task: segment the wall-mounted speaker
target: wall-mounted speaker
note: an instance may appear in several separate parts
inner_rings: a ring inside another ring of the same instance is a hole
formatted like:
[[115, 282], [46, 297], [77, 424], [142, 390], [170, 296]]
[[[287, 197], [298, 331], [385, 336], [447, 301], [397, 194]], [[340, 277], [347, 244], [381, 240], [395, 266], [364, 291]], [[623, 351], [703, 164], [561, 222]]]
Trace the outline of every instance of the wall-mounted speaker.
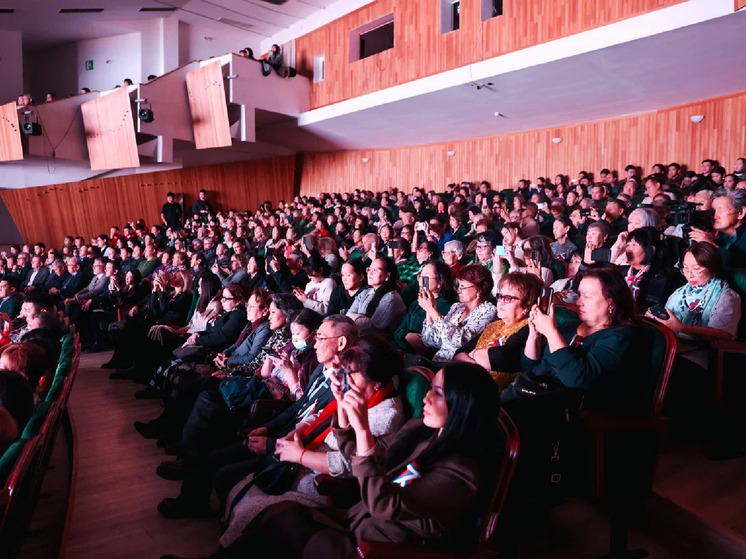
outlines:
[[42, 125], [36, 122], [27, 121], [22, 124], [22, 130], [25, 135], [36, 136], [42, 136]]
[[138, 111], [138, 118], [143, 122], [153, 122], [154, 118], [153, 111], [147, 108], [140, 108]]

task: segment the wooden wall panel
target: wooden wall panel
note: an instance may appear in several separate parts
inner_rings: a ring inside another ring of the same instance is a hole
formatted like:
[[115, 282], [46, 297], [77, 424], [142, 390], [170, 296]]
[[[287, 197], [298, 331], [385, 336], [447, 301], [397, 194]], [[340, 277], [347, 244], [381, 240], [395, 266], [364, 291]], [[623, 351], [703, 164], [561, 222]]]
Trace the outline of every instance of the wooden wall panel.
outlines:
[[18, 110], [15, 102], [11, 102], [4, 105], [0, 106], [0, 162], [5, 161], [9, 161], [22, 160], [24, 156], [18, 115]]
[[[313, 73], [313, 56], [325, 54], [325, 80], [311, 85], [311, 107], [316, 108], [476, 62], [574, 34], [679, 3], [685, 0], [619, 0], [603, 2], [588, 0], [504, 0], [504, 15], [481, 22], [481, 0], [461, 0], [461, 29], [441, 35], [441, 2], [437, 0], [378, 0], [296, 40], [296, 58], [299, 71], [311, 78]], [[394, 48], [363, 60], [349, 63], [349, 32], [391, 12], [395, 13]]]
[[102, 170], [131, 168], [140, 166], [134, 127], [134, 123], [129, 94], [126, 88], [120, 88], [94, 100], [83, 103], [81, 107], [91, 167], [92, 170]]
[[185, 208], [190, 209], [200, 189], [205, 188], [216, 209], [255, 209], [266, 200], [276, 201], [292, 198], [294, 186], [295, 156], [287, 156], [261, 160], [92, 180], [51, 186], [2, 191], [2, 196], [26, 243], [43, 241], [49, 246], [60, 246], [64, 234], [81, 235], [88, 239], [103, 232], [108, 234], [111, 225], [121, 225], [143, 217], [149, 225], [160, 222], [159, 215], [168, 190], [185, 196]]
[[195, 142], [197, 149], [224, 147], [231, 145], [230, 127], [227, 109], [227, 103], [220, 60], [186, 74], [186, 81]]
[[737, 11], [745, 7], [746, 7], [746, 0], [734, 0], [735, 4], [735, 10]]
[[[620, 175], [629, 163], [642, 166], [645, 173], [655, 164], [676, 161], [698, 171], [703, 158], [717, 158], [730, 172], [736, 159], [746, 155], [746, 92], [711, 99], [636, 116], [577, 124], [535, 131], [446, 143], [377, 150], [308, 154], [304, 156], [301, 194], [314, 195], [320, 192], [343, 192], [361, 188], [375, 191], [394, 186], [410, 191], [415, 185], [438, 191], [451, 182], [488, 180], [497, 188], [511, 188], [521, 179], [535, 180], [538, 176], [551, 177], [559, 173], [577, 174], [581, 169], [596, 173], [605, 167], [619, 170]], [[700, 124], [691, 123], [690, 115], [706, 115]], [[559, 145], [551, 142], [556, 136], [564, 139]], [[448, 150], [457, 152], [448, 158]], [[363, 163], [363, 157], [369, 158], [369, 163]]]

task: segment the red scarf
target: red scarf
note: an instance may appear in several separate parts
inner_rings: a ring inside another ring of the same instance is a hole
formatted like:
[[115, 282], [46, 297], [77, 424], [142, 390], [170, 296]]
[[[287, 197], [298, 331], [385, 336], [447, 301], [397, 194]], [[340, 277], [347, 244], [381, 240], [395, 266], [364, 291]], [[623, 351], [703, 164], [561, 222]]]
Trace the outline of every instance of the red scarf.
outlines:
[[[326, 406], [315, 420], [304, 430], [301, 438], [304, 442], [305, 449], [312, 450], [317, 448], [324, 440], [331, 430], [331, 420], [324, 430], [314, 438], [306, 443], [306, 439], [311, 436], [313, 432], [330, 419], [332, 415], [336, 413], [337, 409], [337, 400], [335, 398]], [[393, 392], [394, 388], [393, 383], [389, 383], [375, 392], [368, 400], [367, 409], [371, 409], [383, 401]]]

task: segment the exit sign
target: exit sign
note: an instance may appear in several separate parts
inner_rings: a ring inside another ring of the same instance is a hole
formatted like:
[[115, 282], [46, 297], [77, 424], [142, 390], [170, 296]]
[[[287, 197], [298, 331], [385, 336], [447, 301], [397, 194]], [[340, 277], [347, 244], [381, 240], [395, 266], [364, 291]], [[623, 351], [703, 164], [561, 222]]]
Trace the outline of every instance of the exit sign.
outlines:
[[86, 60], [85, 63], [85, 67], [86, 71], [92, 71], [94, 67], [94, 65], [93, 60]]

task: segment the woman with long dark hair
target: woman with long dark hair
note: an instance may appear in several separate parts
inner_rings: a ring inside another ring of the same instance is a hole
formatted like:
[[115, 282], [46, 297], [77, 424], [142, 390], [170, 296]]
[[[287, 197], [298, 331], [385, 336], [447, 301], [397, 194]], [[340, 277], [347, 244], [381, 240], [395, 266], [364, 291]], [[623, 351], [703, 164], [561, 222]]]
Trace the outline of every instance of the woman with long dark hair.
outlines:
[[386, 257], [380, 257], [373, 260], [367, 270], [368, 288], [364, 289], [354, 300], [347, 314], [354, 320], [362, 330], [371, 333], [393, 334], [398, 322], [406, 312], [406, 307], [397, 289], [398, 271], [393, 259]]
[[474, 364], [451, 363], [445, 366], [434, 378], [431, 389], [424, 398], [424, 417], [408, 421], [400, 431], [375, 439], [369, 427], [367, 401], [354, 388], [345, 393], [338, 379], [333, 379], [333, 389], [338, 406], [333, 432], [346, 459], [351, 460], [352, 472], [360, 486], [362, 500], [350, 509], [343, 520], [328, 518], [324, 510], [313, 510], [298, 503], [285, 501], [263, 511], [249, 526], [236, 544], [217, 553], [216, 557], [246, 557], [250, 550], [271, 549], [276, 556], [286, 558], [304, 557], [353, 558], [358, 541], [409, 542], [438, 542], [463, 549], [476, 541], [476, 521], [487, 504], [498, 458], [504, 443], [498, 422], [499, 400], [497, 387], [484, 369]]

